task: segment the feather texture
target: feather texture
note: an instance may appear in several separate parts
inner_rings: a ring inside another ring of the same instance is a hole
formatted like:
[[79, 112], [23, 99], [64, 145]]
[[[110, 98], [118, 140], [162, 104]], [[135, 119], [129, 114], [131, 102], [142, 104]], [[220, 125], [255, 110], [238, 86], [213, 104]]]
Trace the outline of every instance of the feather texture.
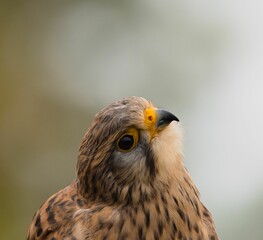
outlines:
[[[41, 206], [34, 216], [28, 232], [28, 240], [43, 239], [63, 239], [110, 240], [123, 239], [134, 240], [139, 239], [152, 240], [200, 239], [214, 240], [218, 239], [211, 215], [207, 209], [200, 200], [199, 193], [183, 163], [182, 134], [179, 123], [174, 121], [168, 124], [149, 130], [145, 123], [145, 109], [156, 109], [149, 101], [138, 97], [131, 97], [119, 101], [112, 104], [98, 113], [84, 137], [80, 147], [77, 168], [77, 176], [72, 184], [53, 195]], [[129, 151], [121, 151], [115, 146], [119, 138], [132, 127], [138, 131], [139, 139], [138, 144]], [[161, 117], [156, 115], [156, 120]]]

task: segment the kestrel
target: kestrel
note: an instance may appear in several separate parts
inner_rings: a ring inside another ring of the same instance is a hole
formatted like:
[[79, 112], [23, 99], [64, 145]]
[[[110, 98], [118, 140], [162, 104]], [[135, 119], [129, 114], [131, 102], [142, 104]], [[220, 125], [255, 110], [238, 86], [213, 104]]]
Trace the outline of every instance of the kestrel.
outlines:
[[192, 240], [218, 240], [213, 221], [210, 213], [200, 200], [199, 193], [183, 163], [182, 142], [182, 135], [177, 117], [167, 111], [156, 108], [152, 103], [143, 98], [137, 97], [129, 97], [113, 103], [99, 112], [95, 117], [83, 139], [79, 151], [76, 179], [68, 186], [51, 196], [40, 208], [34, 216], [28, 232], [28, 240], [42, 239], [49, 240], [61, 239], [96, 240], [173, 240], [177, 239]]

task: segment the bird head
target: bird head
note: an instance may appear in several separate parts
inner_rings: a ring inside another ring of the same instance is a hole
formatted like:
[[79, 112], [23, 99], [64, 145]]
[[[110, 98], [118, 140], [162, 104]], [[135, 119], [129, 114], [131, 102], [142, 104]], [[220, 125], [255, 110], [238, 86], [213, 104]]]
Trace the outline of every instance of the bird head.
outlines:
[[80, 147], [77, 168], [77, 178], [79, 191], [85, 197], [107, 201], [123, 201], [128, 199], [131, 191], [137, 188], [143, 191], [142, 189], [156, 188], [161, 182], [165, 184], [176, 175], [176, 170], [181, 164], [182, 155], [181, 138], [181, 134], [178, 118], [171, 113], [167, 111], [156, 108], [152, 103], [143, 98], [137, 97], [129, 97], [113, 103], [99, 112], [96, 116], [84, 137]]

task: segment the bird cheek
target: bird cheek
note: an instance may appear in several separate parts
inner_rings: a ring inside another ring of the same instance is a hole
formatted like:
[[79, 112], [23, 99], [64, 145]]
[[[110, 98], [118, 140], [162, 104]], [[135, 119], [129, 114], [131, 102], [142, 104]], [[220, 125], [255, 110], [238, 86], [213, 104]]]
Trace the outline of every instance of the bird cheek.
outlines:
[[148, 130], [141, 131], [140, 137], [141, 139], [141, 145], [150, 144], [156, 136], [156, 132], [155, 131], [151, 131], [147, 129]]

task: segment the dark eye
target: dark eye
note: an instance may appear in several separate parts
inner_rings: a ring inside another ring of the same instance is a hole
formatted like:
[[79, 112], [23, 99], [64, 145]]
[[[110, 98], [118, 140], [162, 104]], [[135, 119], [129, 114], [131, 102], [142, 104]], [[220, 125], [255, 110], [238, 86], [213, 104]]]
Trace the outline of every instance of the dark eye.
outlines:
[[120, 150], [128, 151], [129, 150], [132, 148], [133, 148], [134, 144], [134, 139], [132, 135], [126, 135], [122, 136], [119, 140], [117, 144]]

